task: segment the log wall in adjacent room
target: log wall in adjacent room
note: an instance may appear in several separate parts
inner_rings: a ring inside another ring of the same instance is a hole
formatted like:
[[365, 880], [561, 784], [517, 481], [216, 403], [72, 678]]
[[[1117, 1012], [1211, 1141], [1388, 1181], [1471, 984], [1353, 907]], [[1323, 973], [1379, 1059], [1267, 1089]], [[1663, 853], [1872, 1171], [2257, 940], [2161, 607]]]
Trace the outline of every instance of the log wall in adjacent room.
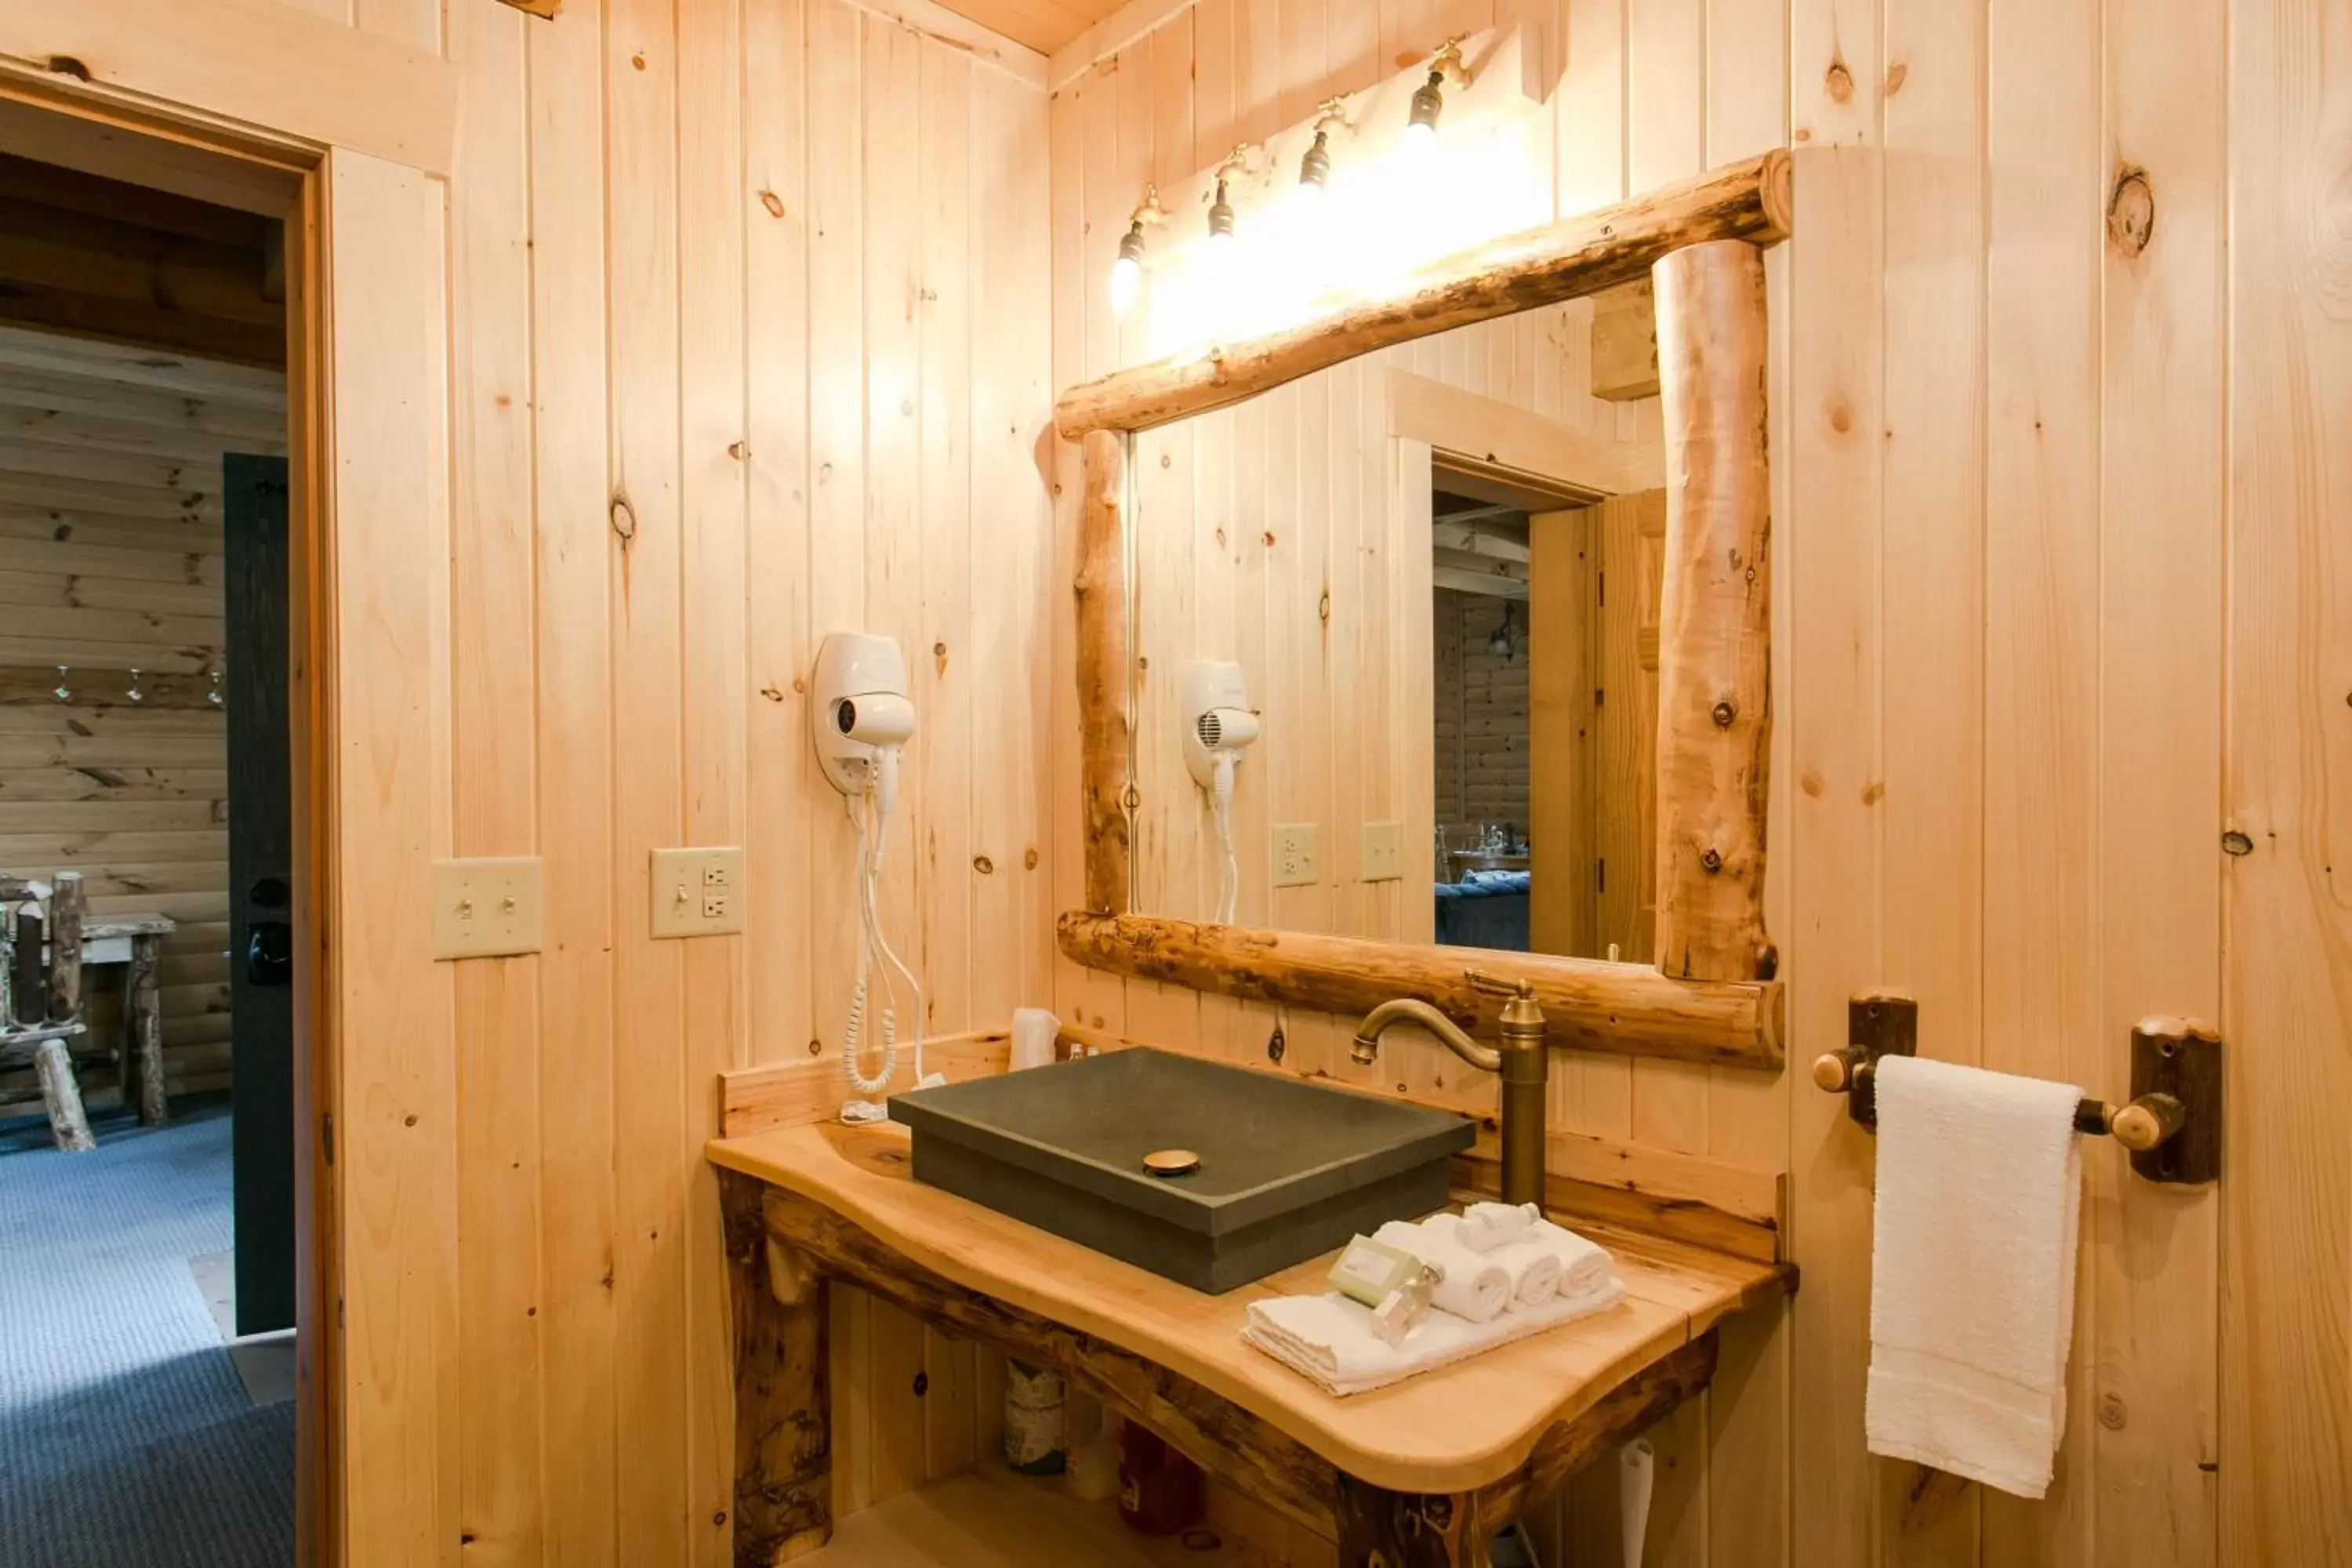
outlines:
[[[224, 657], [222, 453], [283, 454], [287, 446], [284, 373], [0, 325], [0, 873], [44, 879], [60, 868], [82, 871], [91, 916], [151, 910], [180, 922], [164, 942], [162, 989], [166, 1071], [173, 1094], [226, 1087], [229, 1074], [227, 779], [224, 712], [208, 700]], [[90, 1020], [101, 1034], [119, 1027], [122, 965], [94, 971]], [[37, 1096], [28, 1073], [0, 1075], [0, 1115]], [[96, 1067], [84, 1077], [100, 1104], [112, 1071]]]

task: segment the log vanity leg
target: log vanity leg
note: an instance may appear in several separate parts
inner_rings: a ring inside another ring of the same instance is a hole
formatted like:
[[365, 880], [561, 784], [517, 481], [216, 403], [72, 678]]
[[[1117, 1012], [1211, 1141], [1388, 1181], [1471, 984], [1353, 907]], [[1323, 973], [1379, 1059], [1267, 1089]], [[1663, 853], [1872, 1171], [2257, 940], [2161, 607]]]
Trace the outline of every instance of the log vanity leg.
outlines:
[[772, 1568], [824, 1546], [832, 1533], [826, 1286], [811, 1260], [769, 1235], [761, 1215], [761, 1182], [724, 1171], [720, 1175], [734, 1344], [736, 1415], [733, 1557], [740, 1568]]
[[1337, 1523], [1339, 1568], [1490, 1568], [1488, 1544], [1494, 1533], [1509, 1521], [1489, 1518], [1476, 1495], [1422, 1495], [1391, 1492], [1344, 1475], [1339, 1478]]
[[169, 1121], [160, 1007], [160, 973], [161, 935], [142, 934], [131, 938], [131, 957], [125, 987], [125, 1028], [130, 1037], [125, 1058], [127, 1086], [135, 1081], [139, 1118], [143, 1126], [162, 1125]]

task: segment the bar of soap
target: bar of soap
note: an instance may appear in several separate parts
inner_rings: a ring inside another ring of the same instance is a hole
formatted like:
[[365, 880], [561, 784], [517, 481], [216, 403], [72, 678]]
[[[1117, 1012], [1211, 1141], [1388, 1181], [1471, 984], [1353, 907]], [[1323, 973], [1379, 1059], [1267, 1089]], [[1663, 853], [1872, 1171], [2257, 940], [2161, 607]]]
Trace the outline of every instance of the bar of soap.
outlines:
[[1423, 1260], [1400, 1248], [1357, 1235], [1331, 1268], [1328, 1279], [1333, 1289], [1352, 1300], [1374, 1308], [1413, 1279], [1423, 1266]]

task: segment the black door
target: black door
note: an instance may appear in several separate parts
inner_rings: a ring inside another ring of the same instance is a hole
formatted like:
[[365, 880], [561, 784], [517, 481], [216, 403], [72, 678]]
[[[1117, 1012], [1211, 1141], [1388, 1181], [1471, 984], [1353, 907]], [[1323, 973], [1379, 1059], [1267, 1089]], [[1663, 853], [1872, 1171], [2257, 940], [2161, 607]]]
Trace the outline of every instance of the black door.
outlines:
[[237, 1332], [247, 1336], [295, 1325], [294, 1128], [289, 604], [288, 469], [283, 458], [230, 454], [225, 458], [225, 522], [229, 863], [236, 1303]]

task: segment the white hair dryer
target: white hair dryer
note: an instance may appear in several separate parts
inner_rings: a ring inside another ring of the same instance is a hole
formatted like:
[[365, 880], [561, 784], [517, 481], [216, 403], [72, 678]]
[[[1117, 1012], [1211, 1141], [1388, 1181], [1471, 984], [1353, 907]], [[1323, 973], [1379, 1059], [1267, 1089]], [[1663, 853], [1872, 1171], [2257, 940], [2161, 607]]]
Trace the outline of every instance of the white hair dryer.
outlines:
[[1181, 676], [1180, 711], [1183, 724], [1181, 745], [1188, 772], [1209, 798], [1222, 852], [1220, 894], [1213, 923], [1231, 924], [1237, 916], [1239, 869], [1233, 832], [1232, 811], [1238, 766], [1246, 749], [1260, 737], [1260, 720], [1249, 707], [1244, 671], [1236, 662], [1201, 660], [1186, 664]]
[[[890, 947], [881, 931], [877, 901], [888, 820], [898, 799], [901, 749], [914, 735], [916, 721], [903, 655], [894, 638], [866, 634], [834, 634], [822, 643], [813, 677], [810, 712], [812, 740], [824, 776], [845, 796], [845, 806], [856, 827], [858, 848], [857, 878], [861, 923], [857, 973], [843, 1043], [844, 1073], [849, 1095], [843, 1110], [844, 1121], [876, 1121], [887, 1114], [876, 1097], [887, 1094], [897, 1067], [896, 979], [903, 979], [911, 995], [918, 1085], [937, 1080], [927, 1078], [922, 1063], [923, 995], [919, 980]], [[869, 1079], [861, 1068], [866, 1010], [873, 974], [878, 966], [883, 975], [882, 1058], [879, 1073]]]

